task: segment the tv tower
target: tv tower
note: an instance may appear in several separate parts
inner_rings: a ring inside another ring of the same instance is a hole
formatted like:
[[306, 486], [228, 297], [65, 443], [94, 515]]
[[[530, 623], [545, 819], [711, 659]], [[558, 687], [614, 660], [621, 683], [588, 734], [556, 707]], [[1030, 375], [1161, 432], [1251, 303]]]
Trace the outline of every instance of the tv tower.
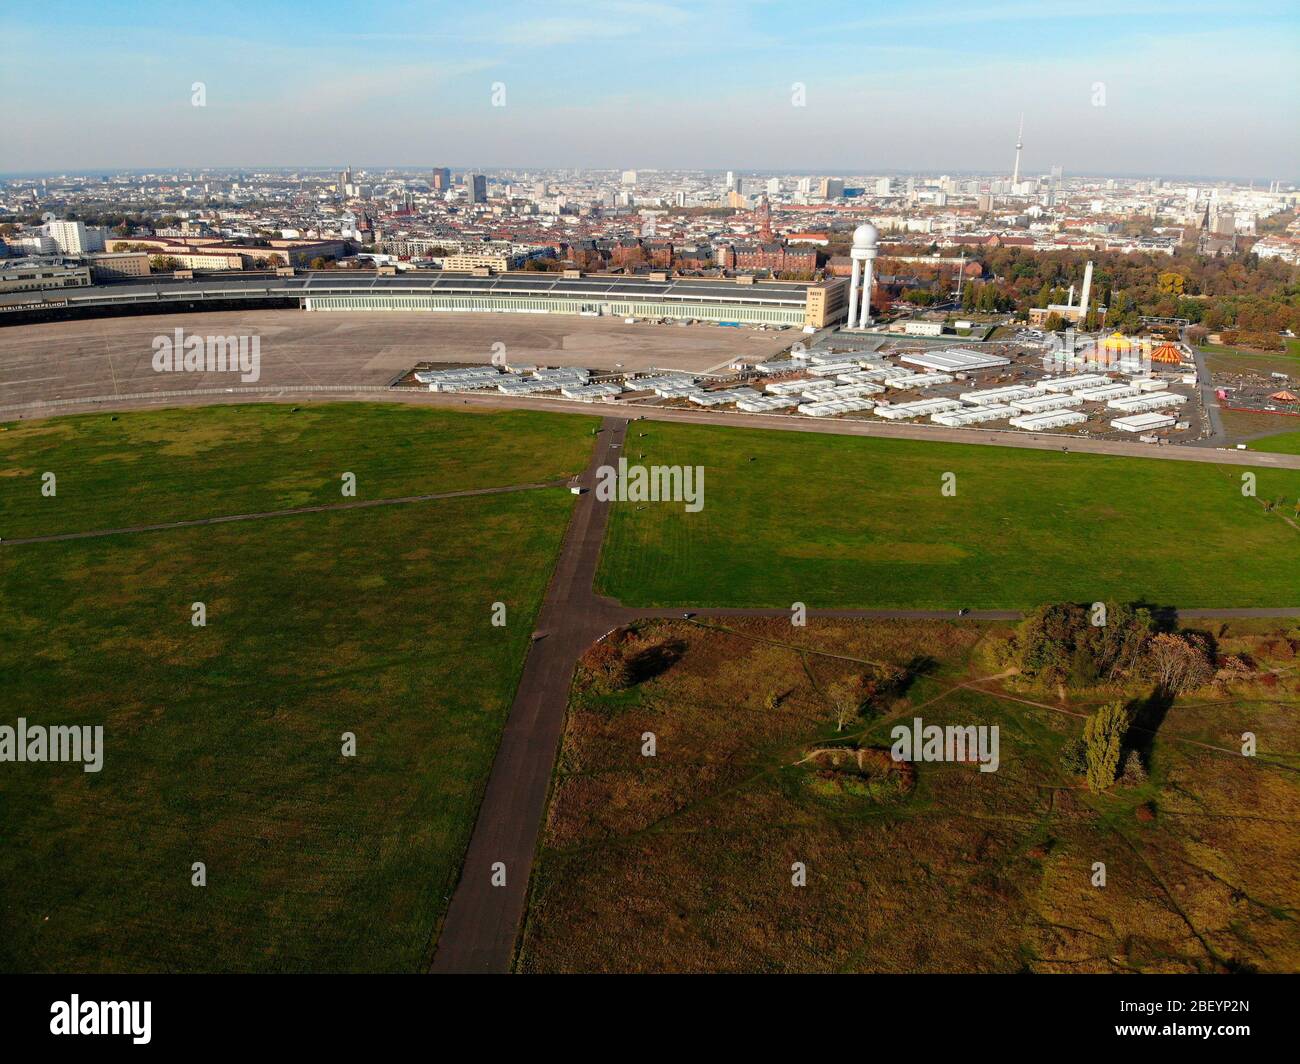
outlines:
[[1023, 133], [1023, 111], [1020, 117], [1019, 131], [1017, 136], [1015, 162], [1013, 173], [1012, 182], [1013, 186], [1019, 183], [1019, 178]]

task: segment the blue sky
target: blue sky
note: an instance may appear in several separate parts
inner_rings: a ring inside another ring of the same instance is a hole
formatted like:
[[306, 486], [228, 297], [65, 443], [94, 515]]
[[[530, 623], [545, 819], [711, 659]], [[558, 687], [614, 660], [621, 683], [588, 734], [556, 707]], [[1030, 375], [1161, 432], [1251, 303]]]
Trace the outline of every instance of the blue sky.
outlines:
[[[1009, 170], [1019, 113], [1025, 112], [1024, 169], [1037, 174], [1058, 163], [1071, 172], [1300, 178], [1300, 7], [1291, 1], [1003, 0], [829, 3], [750, 0], [596, 0], [529, 3], [339, 0], [42, 0], [5, 7], [0, 33], [0, 172], [131, 167], [377, 164], [479, 166], [679, 167], [800, 172]], [[192, 83], [206, 85], [206, 107], [191, 106]], [[504, 84], [505, 107], [492, 107], [493, 85]]]

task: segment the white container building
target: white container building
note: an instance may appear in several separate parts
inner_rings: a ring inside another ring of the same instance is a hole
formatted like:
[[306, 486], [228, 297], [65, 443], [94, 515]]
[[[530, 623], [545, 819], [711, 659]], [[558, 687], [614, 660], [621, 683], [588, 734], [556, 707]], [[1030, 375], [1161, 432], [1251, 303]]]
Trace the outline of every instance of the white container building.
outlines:
[[908, 352], [899, 356], [901, 362], [943, 372], [966, 372], [977, 369], [998, 367], [1010, 364], [1009, 358], [961, 347], [937, 350]]
[[1087, 416], [1078, 410], [1058, 409], [1026, 414], [1011, 419], [1009, 424], [1013, 427], [1027, 431], [1046, 431], [1087, 421]]
[[888, 387], [902, 389], [925, 388], [952, 382], [955, 378], [948, 374], [933, 372], [935, 373], [925, 373], [911, 374], [889, 378], [885, 382]]
[[1133, 378], [1133, 386], [1143, 393], [1150, 392], [1163, 391], [1167, 389], [1168, 383], [1166, 380], [1160, 378], [1146, 377]]
[[1037, 382], [1036, 386], [1039, 390], [1053, 392], [1071, 392], [1081, 388], [1102, 386], [1111, 382], [1109, 377], [1099, 374], [1079, 374], [1061, 377], [1045, 379]]
[[1177, 393], [1165, 392], [1156, 392], [1125, 398], [1112, 400], [1107, 403], [1107, 407], [1117, 411], [1124, 415], [1133, 414], [1181, 405], [1187, 401], [1187, 397]]
[[842, 373], [851, 372], [860, 370], [860, 364], [857, 360], [851, 361], [842, 360], [834, 362], [826, 362], [811, 365], [807, 371], [811, 377], [833, 377]]
[[1062, 394], [1049, 394], [1013, 401], [1010, 405], [1025, 414], [1032, 414], [1075, 407], [1082, 405], [1083, 400], [1074, 395]]
[[999, 405], [1040, 394], [1035, 388], [1028, 386], [1006, 386], [970, 391], [961, 393], [959, 397], [963, 402], [979, 405]]
[[1147, 412], [1114, 419], [1110, 423], [1113, 428], [1118, 430], [1136, 433], [1147, 432], [1173, 426], [1177, 420], [1174, 416], [1154, 411]]
[[789, 397], [768, 395], [750, 399], [743, 399], [737, 402], [737, 409], [742, 412], [755, 413], [767, 413], [795, 406], [797, 401]]
[[931, 420], [938, 424], [950, 427], [958, 427], [1016, 417], [1017, 411], [1010, 406], [999, 404], [986, 404], [943, 413], [931, 414]]
[[762, 394], [754, 389], [746, 387], [739, 387], [731, 389], [712, 391], [701, 391], [688, 397], [689, 402], [702, 406], [713, 406], [736, 403], [742, 400], [751, 400], [760, 398]]
[[960, 400], [936, 398], [905, 403], [875, 406], [873, 412], [876, 416], [890, 420], [900, 420], [933, 415], [937, 413], [945, 413], [963, 408]]
[[623, 385], [615, 383], [602, 383], [593, 385], [581, 384], [574, 384], [561, 387], [561, 393], [564, 397], [588, 402], [616, 397], [623, 392]]
[[1099, 386], [1077, 389], [1071, 394], [1085, 402], [1102, 402], [1114, 399], [1131, 397], [1140, 393], [1135, 385], [1122, 383], [1114, 383]]

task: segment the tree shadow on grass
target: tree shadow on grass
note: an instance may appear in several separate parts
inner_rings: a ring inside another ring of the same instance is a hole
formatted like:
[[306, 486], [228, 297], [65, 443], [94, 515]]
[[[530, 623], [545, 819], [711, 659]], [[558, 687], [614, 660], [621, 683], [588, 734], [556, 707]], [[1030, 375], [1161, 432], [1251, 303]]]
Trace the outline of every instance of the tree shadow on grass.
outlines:
[[687, 648], [687, 642], [679, 639], [670, 639], [655, 644], [637, 653], [629, 658], [628, 663], [630, 682], [635, 685], [654, 678], [664, 673], [680, 660]]
[[1127, 707], [1131, 722], [1123, 747], [1136, 751], [1145, 766], [1150, 767], [1152, 750], [1157, 733], [1175, 699], [1175, 694], [1158, 684], [1146, 698], [1133, 700]]

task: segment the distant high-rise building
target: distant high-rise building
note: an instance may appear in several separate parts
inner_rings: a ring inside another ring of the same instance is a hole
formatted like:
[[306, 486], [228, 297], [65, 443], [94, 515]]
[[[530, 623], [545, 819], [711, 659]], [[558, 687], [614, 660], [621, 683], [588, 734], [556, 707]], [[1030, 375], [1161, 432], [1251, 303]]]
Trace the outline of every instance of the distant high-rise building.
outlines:
[[436, 191], [447, 191], [451, 186], [451, 175], [450, 168], [435, 168], [431, 173], [430, 186]]
[[467, 201], [474, 204], [487, 202], [486, 183], [486, 176], [481, 174], [465, 174], [465, 181]]
[[831, 199], [843, 196], [844, 190], [844, 181], [841, 179], [825, 177], [821, 179], [819, 187], [819, 194], [822, 199]]
[[101, 227], [87, 227], [80, 221], [53, 220], [46, 224], [46, 235], [60, 253], [70, 255], [80, 255], [88, 252], [105, 250], [105, 229]]
[[890, 178], [886, 177], [878, 178], [875, 185], [875, 194], [878, 196], [890, 196], [892, 189], [892, 183]]
[[348, 184], [352, 184], [352, 173], [350, 167], [347, 167], [339, 173], [337, 184], [338, 190], [342, 193]]
[[621, 183], [625, 186], [636, 186], [638, 179], [637, 170], [625, 170], [622, 174], [621, 179]]
[[767, 196], [777, 196], [780, 192], [780, 179], [775, 177], [768, 180], [766, 187]]
[[735, 190], [738, 188], [736, 176], [734, 171], [726, 171], [726, 188], [728, 191]]

